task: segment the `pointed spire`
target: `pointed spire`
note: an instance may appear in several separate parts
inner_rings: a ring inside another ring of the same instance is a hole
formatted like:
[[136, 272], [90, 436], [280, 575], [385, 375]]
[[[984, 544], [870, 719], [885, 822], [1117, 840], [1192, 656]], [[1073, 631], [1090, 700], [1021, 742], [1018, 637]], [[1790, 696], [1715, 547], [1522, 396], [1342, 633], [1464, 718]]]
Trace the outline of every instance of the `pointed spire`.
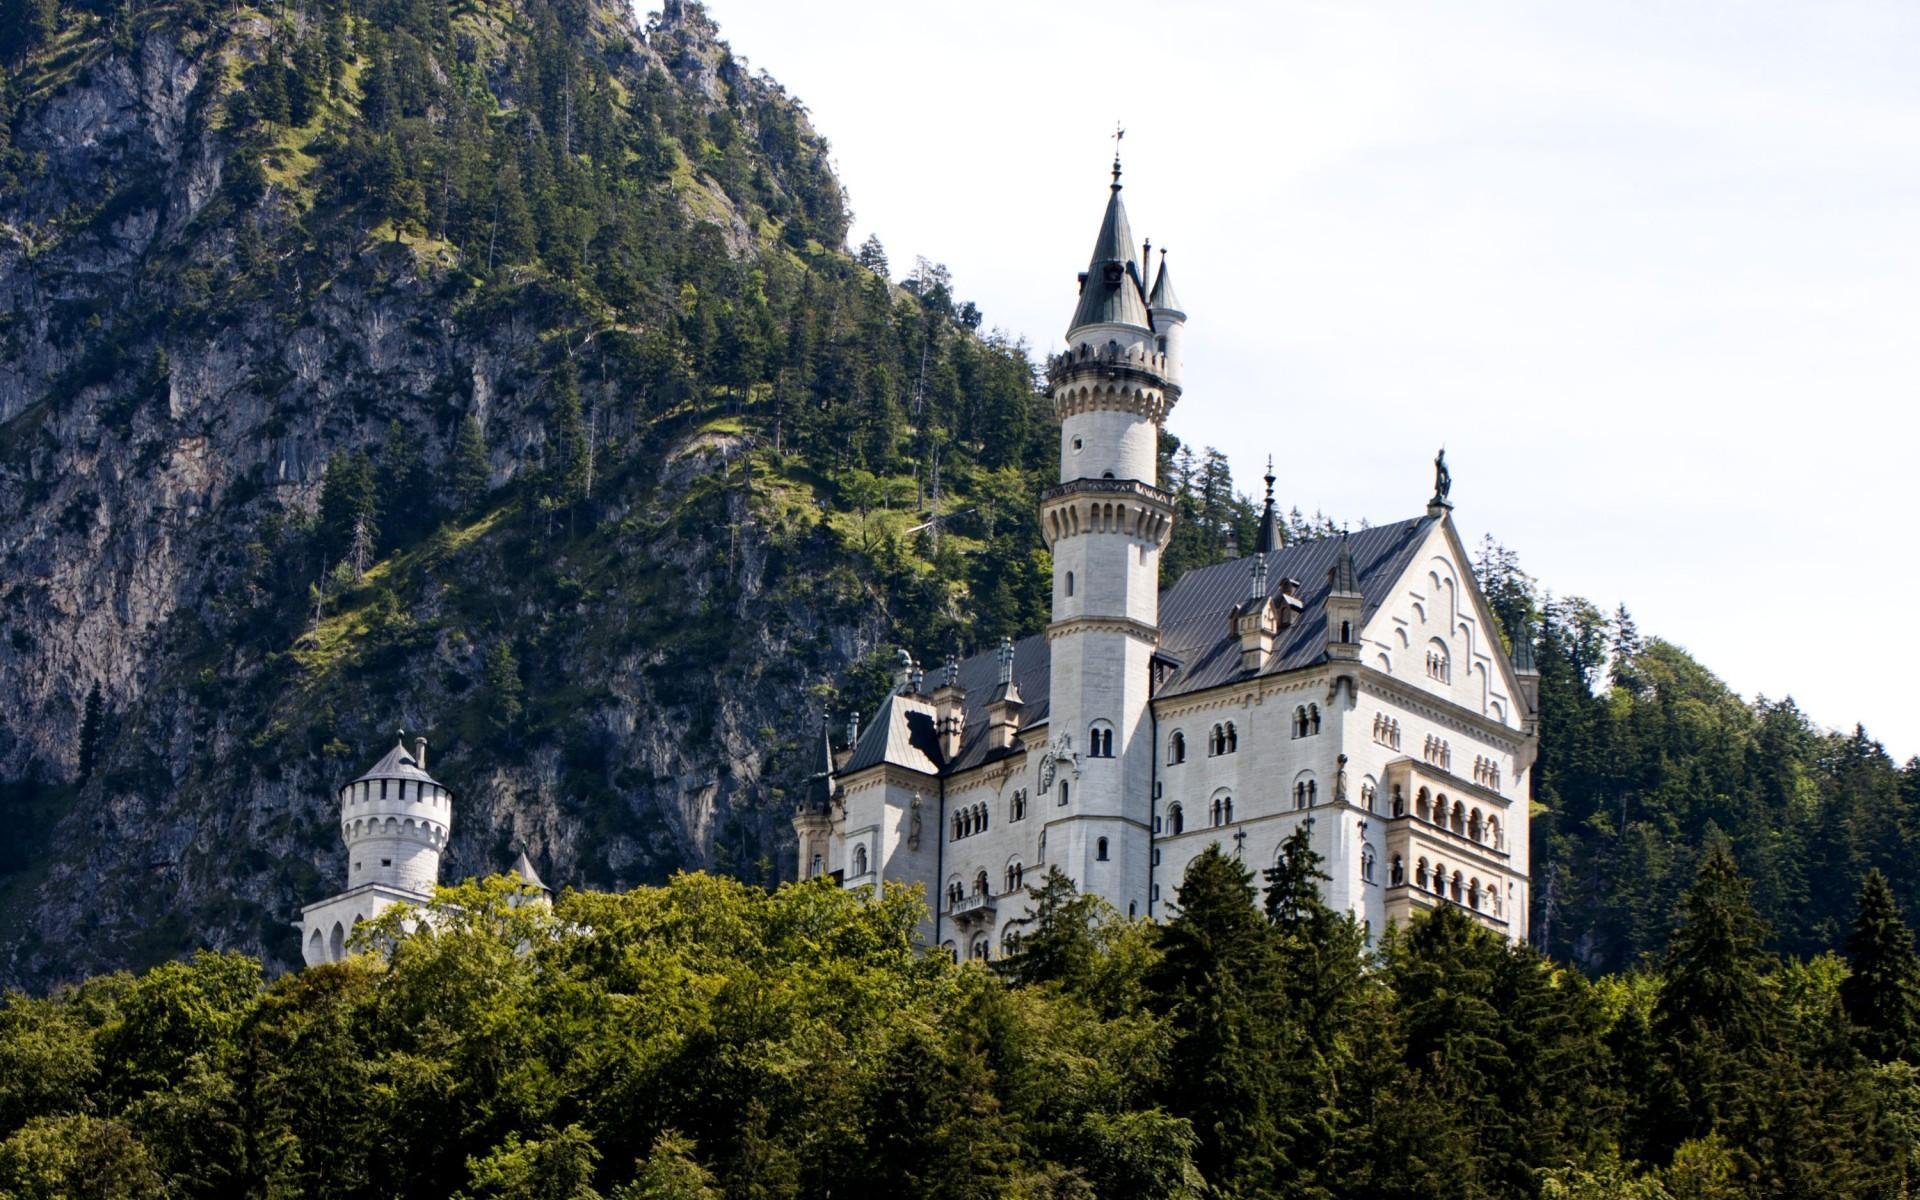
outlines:
[[1264, 478], [1266, 486], [1265, 504], [1255, 550], [1263, 554], [1285, 548], [1285, 534], [1278, 515], [1274, 494], [1275, 477], [1272, 456], [1269, 455], [1266, 474]]
[[1166, 257], [1166, 250], [1162, 248], [1159, 268], [1155, 278], [1149, 303], [1151, 309], [1162, 311], [1180, 312], [1184, 311], [1171, 282]]
[[1151, 329], [1136, 246], [1121, 197], [1120, 164], [1116, 153], [1109, 199], [1087, 272], [1081, 277], [1080, 298], [1068, 332], [1094, 324], [1119, 324]]
[[1512, 662], [1516, 674], [1539, 675], [1535, 654], [1533, 621], [1527, 620], [1522, 623], [1519, 634], [1514, 640]]
[[511, 873], [527, 884], [544, 891], [549, 890], [541, 879], [523, 847], [519, 852], [511, 868]]
[[1357, 576], [1351, 552], [1347, 533], [1343, 529], [1334, 567], [1330, 569], [1330, 590], [1334, 593], [1353, 595], [1361, 594], [1357, 583]]

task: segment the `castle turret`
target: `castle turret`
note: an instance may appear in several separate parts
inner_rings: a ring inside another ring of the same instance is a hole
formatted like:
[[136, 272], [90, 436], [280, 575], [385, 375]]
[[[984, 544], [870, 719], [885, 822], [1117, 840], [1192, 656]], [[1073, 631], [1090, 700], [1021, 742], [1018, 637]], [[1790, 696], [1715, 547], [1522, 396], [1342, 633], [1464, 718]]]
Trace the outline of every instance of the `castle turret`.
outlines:
[[1327, 651], [1330, 659], [1357, 661], [1361, 655], [1360, 630], [1364, 597], [1358, 586], [1357, 575], [1347, 536], [1343, 532], [1338, 548], [1335, 565], [1329, 570], [1329, 593], [1326, 601]]
[[1176, 383], [1181, 380], [1182, 340], [1186, 316], [1174, 291], [1166, 259], [1166, 251], [1162, 248], [1160, 264], [1149, 300], [1149, 309], [1156, 337], [1156, 349], [1165, 356], [1168, 378]]
[[[1081, 886], [1124, 905], [1125, 898], [1147, 894], [1153, 752], [1148, 717], [1151, 658], [1158, 640], [1159, 557], [1172, 531], [1173, 499], [1156, 486], [1160, 426], [1181, 393], [1160, 343], [1124, 204], [1117, 158], [1110, 193], [1066, 339], [1067, 349], [1048, 363], [1049, 395], [1061, 427], [1060, 482], [1041, 497], [1042, 529], [1053, 556], [1049, 741], [1040, 776], [1055, 818], [1047, 851]], [[1170, 278], [1163, 296], [1172, 315]]]
[[[810, 774], [793, 819], [797, 840], [798, 876], [804, 880], [831, 872], [832, 810], [836, 792], [835, 773], [839, 761], [832, 746], [829, 722], [823, 711], [814, 745]], [[850, 727], [850, 734], [857, 737], [857, 720]]]
[[303, 957], [308, 965], [339, 961], [345, 954], [354, 927], [397, 903], [419, 903], [430, 899], [439, 879], [440, 859], [451, 830], [453, 793], [425, 771], [426, 739], [416, 735], [410, 747], [402, 734], [395, 746], [368, 771], [339, 789], [340, 829], [348, 851], [347, 890], [302, 909], [301, 921]]
[[[349, 852], [348, 889], [375, 883], [427, 896], [438, 883], [440, 857], [451, 825], [451, 793], [428, 774], [403, 739], [368, 771], [339, 790], [342, 830]], [[424, 756], [425, 738], [416, 738], [417, 755]]]

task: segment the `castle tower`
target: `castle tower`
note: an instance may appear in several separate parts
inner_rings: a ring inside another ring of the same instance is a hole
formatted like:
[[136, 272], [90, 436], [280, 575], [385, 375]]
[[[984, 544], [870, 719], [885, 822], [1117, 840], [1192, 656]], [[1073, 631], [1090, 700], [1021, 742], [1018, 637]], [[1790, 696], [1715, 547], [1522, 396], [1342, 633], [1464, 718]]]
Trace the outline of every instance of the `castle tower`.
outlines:
[[372, 768], [339, 790], [341, 831], [348, 850], [347, 890], [301, 910], [303, 957], [308, 965], [341, 960], [354, 925], [373, 918], [393, 903], [417, 903], [430, 898], [438, 883], [440, 858], [450, 832], [452, 793], [426, 772], [426, 739], [416, 736], [410, 748], [403, 738]]
[[1149, 298], [1121, 195], [1120, 164], [1116, 157], [1109, 199], [1067, 336], [1068, 349], [1048, 362], [1049, 394], [1061, 428], [1060, 483], [1042, 495], [1041, 522], [1054, 562], [1052, 620], [1048, 628], [1051, 658], [1050, 739], [1040, 770], [1038, 811], [1048, 823], [1047, 865], [1060, 865], [1084, 890], [1099, 892], [1123, 910], [1149, 893], [1153, 757], [1149, 704], [1150, 662], [1158, 640], [1159, 558], [1172, 529], [1173, 499], [1156, 486], [1160, 426], [1181, 392], [1175, 374], [1181, 313], [1164, 268], [1154, 299]]

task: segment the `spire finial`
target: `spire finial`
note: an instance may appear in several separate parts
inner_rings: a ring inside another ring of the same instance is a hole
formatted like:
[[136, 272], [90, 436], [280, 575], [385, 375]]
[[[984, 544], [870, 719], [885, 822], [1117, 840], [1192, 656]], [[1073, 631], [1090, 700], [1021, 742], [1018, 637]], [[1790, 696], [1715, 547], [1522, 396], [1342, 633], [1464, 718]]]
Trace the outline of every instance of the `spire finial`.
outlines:
[[1266, 472], [1264, 478], [1266, 489], [1266, 500], [1268, 505], [1272, 505], [1274, 500], [1274, 486], [1276, 482], [1276, 477], [1274, 471], [1274, 457], [1269, 453], [1267, 460]]
[[999, 649], [998, 682], [1003, 685], [1012, 683], [1014, 651], [1012, 638], [1008, 636], [1002, 639]]
[[1265, 502], [1256, 544], [1257, 551], [1265, 553], [1284, 549], [1285, 535], [1278, 515], [1274, 492], [1275, 480], [1273, 456], [1269, 455], [1266, 474], [1264, 478], [1266, 486]]
[[1121, 123], [1117, 120], [1113, 137], [1115, 144], [1115, 152], [1112, 170], [1112, 187], [1117, 190], [1120, 186], [1121, 171], [1120, 142], [1124, 138], [1125, 130]]

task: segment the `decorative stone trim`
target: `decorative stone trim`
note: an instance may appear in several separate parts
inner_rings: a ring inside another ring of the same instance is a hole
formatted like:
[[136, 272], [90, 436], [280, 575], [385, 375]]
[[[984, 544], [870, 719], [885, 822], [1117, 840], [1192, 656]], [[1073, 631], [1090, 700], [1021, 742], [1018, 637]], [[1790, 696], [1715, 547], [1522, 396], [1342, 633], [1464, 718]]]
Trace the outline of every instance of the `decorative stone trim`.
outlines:
[[1050, 624], [1045, 631], [1049, 641], [1072, 634], [1091, 632], [1119, 633], [1134, 637], [1151, 645], [1158, 646], [1159, 634], [1155, 627], [1127, 618], [1097, 617], [1078, 617]]

